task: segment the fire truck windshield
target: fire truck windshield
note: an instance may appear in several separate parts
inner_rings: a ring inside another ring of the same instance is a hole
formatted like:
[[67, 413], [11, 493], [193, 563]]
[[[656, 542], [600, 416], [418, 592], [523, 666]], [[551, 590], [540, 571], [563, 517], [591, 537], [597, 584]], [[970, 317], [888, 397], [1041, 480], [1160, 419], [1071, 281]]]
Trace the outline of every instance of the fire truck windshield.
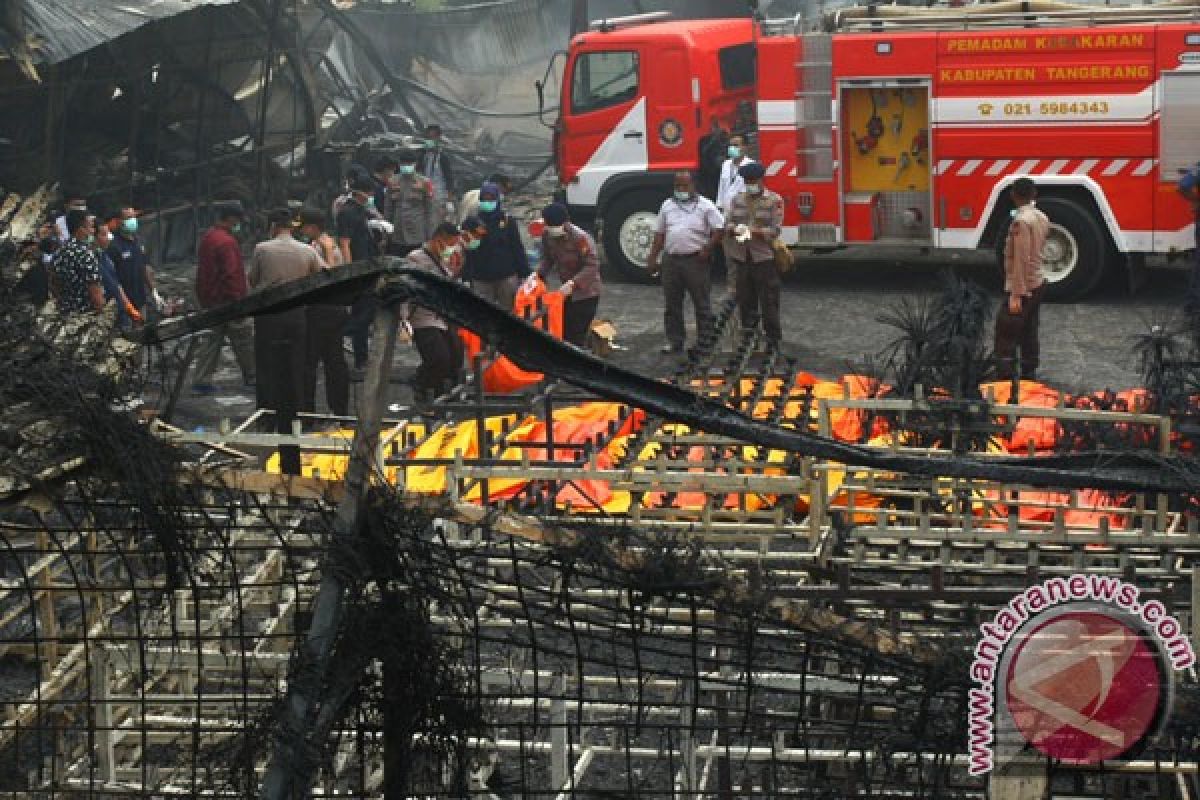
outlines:
[[572, 79], [571, 104], [573, 113], [581, 113], [598, 110], [623, 103], [637, 96], [639, 83], [638, 76], [639, 66], [638, 53], [630, 51], [583, 53], [576, 60]]

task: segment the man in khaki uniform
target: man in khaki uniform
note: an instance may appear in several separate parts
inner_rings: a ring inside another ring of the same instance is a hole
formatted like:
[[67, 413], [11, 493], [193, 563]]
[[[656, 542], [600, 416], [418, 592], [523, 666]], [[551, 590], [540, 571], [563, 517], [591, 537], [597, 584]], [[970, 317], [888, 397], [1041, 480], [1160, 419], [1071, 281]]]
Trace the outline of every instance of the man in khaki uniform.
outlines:
[[1020, 378], [1030, 380], [1035, 379], [1039, 363], [1039, 317], [1044, 288], [1041, 258], [1049, 227], [1048, 217], [1035, 207], [1036, 187], [1030, 178], [1018, 178], [1009, 190], [1016, 209], [1009, 230], [1004, 253], [1005, 295], [997, 316], [995, 332], [994, 351], [1000, 380], [1009, 380], [1016, 376], [1016, 348], [1020, 348]]
[[406, 150], [398, 156], [399, 167], [388, 189], [389, 207], [393, 229], [388, 242], [387, 255], [402, 257], [422, 246], [432, 235], [435, 225], [435, 205], [434, 188], [430, 180], [417, 171], [417, 155]]
[[773, 242], [780, 236], [784, 213], [782, 198], [763, 186], [764, 166], [755, 162], [747, 162], [738, 169], [746, 188], [731, 199], [725, 230], [726, 255], [728, 268], [735, 271], [735, 292], [742, 329], [754, 329], [761, 322], [768, 347], [778, 347], [782, 338], [780, 315], [781, 277], [774, 255]]

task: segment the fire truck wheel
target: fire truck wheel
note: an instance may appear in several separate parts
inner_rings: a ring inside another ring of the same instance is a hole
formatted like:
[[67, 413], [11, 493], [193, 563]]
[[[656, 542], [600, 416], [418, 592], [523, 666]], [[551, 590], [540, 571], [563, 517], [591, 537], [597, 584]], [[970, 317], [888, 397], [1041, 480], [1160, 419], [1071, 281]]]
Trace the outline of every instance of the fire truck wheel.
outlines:
[[1050, 228], [1042, 255], [1047, 298], [1056, 301], [1067, 301], [1079, 299], [1094, 289], [1104, 274], [1109, 251], [1107, 235], [1094, 216], [1085, 208], [1069, 199], [1051, 196], [1038, 199], [1037, 205], [1049, 218]]
[[653, 283], [654, 279], [648, 272], [648, 257], [654, 238], [658, 211], [664, 199], [659, 193], [647, 191], [634, 191], [619, 196], [610, 204], [604, 215], [603, 242], [607, 259], [625, 279], [642, 283]]

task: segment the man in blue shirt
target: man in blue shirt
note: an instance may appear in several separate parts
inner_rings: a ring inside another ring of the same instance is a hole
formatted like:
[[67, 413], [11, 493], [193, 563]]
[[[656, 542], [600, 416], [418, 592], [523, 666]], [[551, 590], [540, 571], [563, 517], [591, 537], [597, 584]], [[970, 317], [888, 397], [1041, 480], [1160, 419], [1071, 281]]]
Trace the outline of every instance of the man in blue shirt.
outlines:
[[95, 238], [96, 255], [99, 263], [100, 275], [105, 301], [115, 301], [117, 308], [117, 324], [120, 329], [127, 330], [131, 327], [133, 322], [141, 323], [143, 319], [140, 312], [130, 303], [120, 283], [116, 269], [108, 250], [113, 237], [107, 226], [97, 224]]
[[138, 224], [137, 211], [131, 207], [123, 207], [121, 211], [108, 252], [116, 269], [121, 286], [133, 307], [144, 315], [148, 303], [155, 294], [154, 272], [150, 265], [144, 246], [138, 236]]

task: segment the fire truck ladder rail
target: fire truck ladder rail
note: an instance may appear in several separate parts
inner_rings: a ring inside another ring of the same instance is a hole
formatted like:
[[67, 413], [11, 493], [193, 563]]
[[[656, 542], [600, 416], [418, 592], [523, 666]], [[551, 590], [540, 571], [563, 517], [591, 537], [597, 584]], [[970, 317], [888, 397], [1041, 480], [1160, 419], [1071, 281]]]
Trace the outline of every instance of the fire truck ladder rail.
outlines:
[[828, 30], [867, 32], [903, 28], [913, 28], [929, 30], [966, 30], [1017, 25], [1024, 27], [1049, 27], [1084, 26], [1200, 20], [1200, 5], [1193, 3], [1163, 3], [1150, 6], [1104, 7], [1088, 7], [1046, 0], [1034, 0], [1030, 2], [1006, 2], [991, 4], [986, 12], [975, 11], [973, 7], [959, 12], [939, 11], [930, 13], [899, 6], [873, 6], [838, 9], [826, 16], [825, 25]]

